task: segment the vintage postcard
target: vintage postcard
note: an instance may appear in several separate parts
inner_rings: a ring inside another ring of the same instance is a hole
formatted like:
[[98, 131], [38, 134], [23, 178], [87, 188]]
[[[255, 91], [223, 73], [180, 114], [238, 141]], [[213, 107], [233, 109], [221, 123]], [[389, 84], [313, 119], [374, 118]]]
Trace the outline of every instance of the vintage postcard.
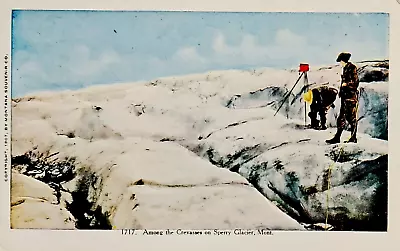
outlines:
[[[4, 37], [3, 57], [4, 163], [2, 191], [2, 229], [10, 235], [20, 232], [65, 235], [89, 231], [104, 236], [108, 233], [131, 242], [146, 236], [200, 238], [209, 236], [263, 238], [264, 242], [273, 240], [277, 234], [349, 233], [388, 233], [389, 229], [389, 125], [389, 90], [396, 56], [391, 48], [394, 13], [387, 6], [377, 10], [336, 11], [327, 9], [318, 11], [228, 10], [181, 9], [23, 8], [18, 7], [3, 12], [10, 26]], [[392, 6], [400, 8], [400, 4], [393, 0]]]

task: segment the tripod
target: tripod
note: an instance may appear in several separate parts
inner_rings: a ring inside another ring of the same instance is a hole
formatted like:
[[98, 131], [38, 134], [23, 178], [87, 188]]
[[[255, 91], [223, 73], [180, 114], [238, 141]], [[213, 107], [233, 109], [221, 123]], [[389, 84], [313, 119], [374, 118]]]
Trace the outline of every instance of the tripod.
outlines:
[[[291, 90], [286, 93], [279, 107], [274, 115], [274, 116], [277, 114], [291, 94], [293, 90], [303, 76], [304, 76], [304, 80], [303, 93], [307, 92], [306, 88], [308, 85], [308, 76], [307, 72], [309, 71], [309, 67], [308, 64], [300, 64], [300, 68], [299, 72], [301, 72], [300, 76], [299, 77], [291, 89]], [[305, 118], [304, 116], [305, 122], [305, 127], [307, 124], [307, 104], [308, 103], [304, 102], [304, 106]]]

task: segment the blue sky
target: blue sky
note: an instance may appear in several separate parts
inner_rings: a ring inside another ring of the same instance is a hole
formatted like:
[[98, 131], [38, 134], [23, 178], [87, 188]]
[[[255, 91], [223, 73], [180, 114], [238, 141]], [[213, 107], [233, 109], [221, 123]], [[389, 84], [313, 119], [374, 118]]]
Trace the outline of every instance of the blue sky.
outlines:
[[54, 90], [77, 89], [92, 85], [149, 80], [165, 76], [179, 75], [225, 69], [249, 69], [263, 67], [287, 68], [297, 66], [299, 62], [307, 62], [311, 64], [335, 64], [336, 55], [342, 51], [349, 51], [353, 53], [352, 61], [388, 58], [389, 18], [387, 14], [369, 13], [224, 13], [200, 12], [133, 12], [81, 11], [22, 11], [13, 11], [12, 86], [12, 96], [16, 97], [44, 90]]

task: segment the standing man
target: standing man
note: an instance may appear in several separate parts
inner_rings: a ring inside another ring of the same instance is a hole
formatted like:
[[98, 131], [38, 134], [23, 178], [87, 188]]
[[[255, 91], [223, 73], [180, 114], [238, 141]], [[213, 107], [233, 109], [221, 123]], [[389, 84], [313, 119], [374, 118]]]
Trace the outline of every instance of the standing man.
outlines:
[[[334, 109], [334, 102], [338, 93], [337, 89], [330, 87], [326, 85], [323, 85], [318, 87], [313, 88], [306, 93], [305, 93], [303, 98], [306, 102], [310, 104], [310, 108], [311, 110], [308, 114], [311, 120], [311, 128], [316, 129], [327, 130], [326, 123], [326, 116], [328, 111], [332, 106]], [[319, 114], [320, 121], [316, 119]], [[321, 122], [321, 125], [318, 123]]]
[[339, 96], [341, 99], [341, 106], [339, 115], [337, 121], [337, 131], [335, 135], [332, 139], [326, 140], [326, 143], [331, 144], [340, 143], [340, 138], [343, 131], [345, 127], [346, 120], [350, 124], [351, 130], [351, 137], [346, 143], [352, 142], [357, 144], [357, 139], [356, 135], [357, 129], [357, 124], [358, 92], [359, 80], [357, 72], [357, 67], [353, 63], [349, 62], [351, 55], [350, 53], [340, 53], [336, 61], [341, 63], [343, 70], [341, 85], [339, 92]]

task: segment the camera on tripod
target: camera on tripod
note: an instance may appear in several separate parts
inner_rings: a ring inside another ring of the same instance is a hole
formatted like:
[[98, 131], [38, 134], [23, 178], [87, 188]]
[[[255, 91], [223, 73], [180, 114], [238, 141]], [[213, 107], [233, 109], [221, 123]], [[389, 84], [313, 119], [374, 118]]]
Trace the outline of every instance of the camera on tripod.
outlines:
[[[301, 92], [307, 92], [308, 80], [308, 76], [307, 72], [309, 71], [309, 64], [305, 63], [300, 63], [299, 68], [299, 72], [300, 76], [299, 77], [291, 89], [285, 94], [283, 99], [280, 105], [276, 111], [274, 115], [274, 116], [277, 114], [291, 94], [293, 90], [298, 83], [300, 79], [304, 76], [304, 85]], [[306, 102], [304, 102], [304, 113], [305, 126], [307, 123], [307, 109]]]
[[299, 69], [300, 70], [298, 71], [303, 73], [304, 72], [308, 72], [309, 70], [309, 64], [304, 63], [300, 63]]

